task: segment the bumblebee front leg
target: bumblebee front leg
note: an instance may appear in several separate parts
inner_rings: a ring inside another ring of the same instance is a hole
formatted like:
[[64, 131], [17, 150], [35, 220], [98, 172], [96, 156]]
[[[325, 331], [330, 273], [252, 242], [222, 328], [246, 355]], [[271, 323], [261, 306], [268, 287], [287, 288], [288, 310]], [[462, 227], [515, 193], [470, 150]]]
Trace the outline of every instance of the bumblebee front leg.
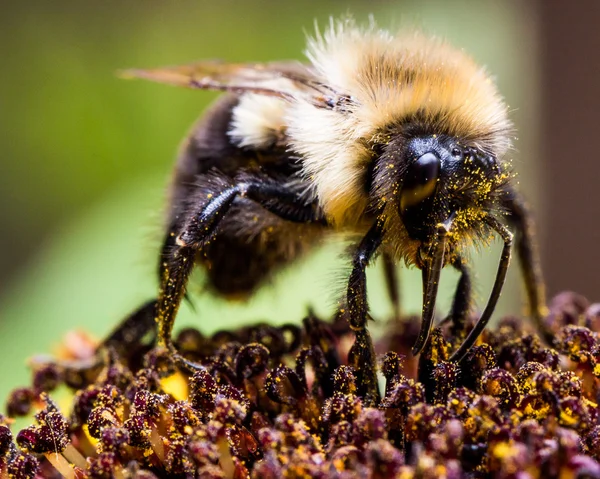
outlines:
[[190, 212], [186, 221], [180, 231], [171, 231], [165, 242], [160, 270], [160, 290], [156, 314], [156, 320], [158, 327], [158, 346], [168, 349], [177, 361], [191, 368], [196, 367], [177, 354], [171, 339], [171, 335], [176, 315], [185, 293], [187, 283], [197, 254], [216, 236], [220, 222], [228, 213], [236, 198], [245, 197], [258, 203], [268, 211], [285, 220], [304, 223], [313, 222], [325, 222], [316, 205], [304, 203], [298, 196], [281, 185], [257, 180], [243, 182], [227, 188], [214, 196], [209, 202]]
[[366, 286], [366, 267], [381, 244], [383, 233], [383, 222], [378, 219], [361, 241], [353, 257], [353, 268], [349, 280], [347, 292], [348, 319], [351, 327], [356, 337], [355, 341], [349, 352], [349, 362], [356, 370], [358, 391], [363, 397], [366, 405], [372, 405], [377, 403], [380, 397], [377, 380], [376, 365], [376, 358], [372, 340], [366, 326], [368, 308]]

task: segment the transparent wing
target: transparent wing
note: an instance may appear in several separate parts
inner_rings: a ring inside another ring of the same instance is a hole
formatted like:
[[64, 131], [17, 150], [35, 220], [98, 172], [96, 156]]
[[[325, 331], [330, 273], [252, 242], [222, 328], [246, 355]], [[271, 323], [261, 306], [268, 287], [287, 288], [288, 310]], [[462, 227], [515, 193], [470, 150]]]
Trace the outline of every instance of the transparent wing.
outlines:
[[120, 76], [127, 78], [139, 78], [172, 85], [196, 89], [229, 91], [240, 94], [248, 92], [289, 99], [310, 97], [312, 101], [324, 107], [328, 107], [331, 103], [331, 99], [338, 96], [332, 89], [323, 84], [309, 69], [300, 63], [286, 62], [247, 64], [249, 63], [227, 63], [219, 61], [204, 61], [193, 64], [153, 69], [131, 69], [120, 72]]

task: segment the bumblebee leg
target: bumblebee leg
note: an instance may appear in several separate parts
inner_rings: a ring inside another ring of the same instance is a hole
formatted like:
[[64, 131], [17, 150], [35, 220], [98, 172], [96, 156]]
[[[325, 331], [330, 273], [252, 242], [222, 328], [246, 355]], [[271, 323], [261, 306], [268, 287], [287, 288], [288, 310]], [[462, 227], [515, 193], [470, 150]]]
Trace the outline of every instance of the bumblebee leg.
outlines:
[[237, 197], [244, 197], [255, 201], [272, 213], [287, 221], [304, 223], [311, 222], [326, 222], [318, 210], [316, 204], [306, 204], [293, 192], [279, 184], [270, 184], [257, 181], [255, 182], [244, 182], [228, 188], [216, 196], [197, 213], [192, 215], [175, 241], [178, 246], [201, 248], [204, 243], [211, 240], [215, 233], [217, 225], [229, 209]]
[[511, 192], [507, 205], [510, 214], [507, 218], [516, 231], [516, 248], [523, 277], [531, 316], [540, 332], [549, 344], [552, 344], [553, 337], [552, 333], [542, 321], [547, 312], [545, 289], [538, 249], [535, 240], [535, 228], [531, 215], [523, 199], [516, 192]]
[[[133, 347], [139, 344], [141, 339], [149, 333], [155, 333], [155, 321], [154, 321], [156, 301], [152, 300], [146, 303], [132, 313], [124, 320], [112, 332], [97, 348], [94, 355], [90, 358], [79, 360], [57, 360], [51, 362], [62, 369], [70, 384], [88, 384], [91, 380], [89, 376], [102, 367], [106, 365], [108, 350], [114, 351], [118, 357], [128, 357]], [[42, 365], [46, 362], [38, 362], [34, 360], [31, 365]]]
[[267, 210], [285, 220], [304, 223], [325, 221], [314, 204], [306, 205], [298, 196], [281, 185], [265, 183], [264, 181], [248, 181], [227, 188], [218, 194], [196, 211], [191, 212], [187, 221], [179, 232], [171, 231], [166, 238], [160, 268], [160, 290], [156, 313], [156, 320], [158, 327], [158, 345], [169, 350], [178, 361], [192, 368], [196, 366], [177, 355], [171, 339], [171, 334], [177, 312], [185, 293], [186, 285], [194, 263], [196, 254], [216, 236], [220, 221], [227, 213], [237, 197], [246, 197], [260, 204]]
[[376, 357], [371, 337], [366, 327], [368, 306], [367, 302], [366, 281], [366, 267], [380, 245], [382, 241], [383, 227], [382, 222], [378, 220], [371, 228], [362, 240], [353, 256], [353, 268], [349, 280], [347, 292], [348, 318], [350, 326], [356, 337], [355, 341], [349, 352], [349, 363], [354, 367], [357, 377], [357, 385], [359, 394], [363, 396], [367, 405], [376, 404], [380, 397], [378, 388], [376, 368]]
[[383, 253], [383, 259], [384, 275], [386, 286], [388, 296], [392, 304], [394, 317], [398, 320], [400, 318], [401, 306], [400, 301], [399, 284], [396, 266], [391, 255], [387, 253]]
[[450, 318], [452, 322], [451, 332], [453, 337], [461, 339], [464, 338], [466, 325], [471, 306], [472, 288], [471, 274], [467, 265], [461, 257], [457, 256], [452, 263], [453, 267], [460, 272], [460, 278], [457, 285], [450, 314]]
[[452, 218], [443, 223], [437, 225], [437, 238], [427, 258], [421, 266], [423, 291], [421, 327], [411, 353], [415, 356], [421, 352], [426, 345], [432, 330], [434, 318], [436, 300], [441, 271], [443, 267], [447, 236], [452, 226]]
[[118, 351], [122, 350], [125, 351], [135, 344], [139, 344], [140, 340], [149, 333], [155, 334], [155, 323], [154, 319], [157, 301], [153, 300], [147, 302], [131, 314], [104, 340], [103, 345], [108, 346]]
[[450, 357], [450, 361], [459, 362], [464, 358], [485, 328], [494, 310], [501, 293], [508, 269], [512, 253], [513, 237], [512, 233], [503, 225], [491, 217], [487, 217], [485, 222], [494, 230], [501, 235], [504, 242], [504, 246], [502, 252], [494, 284], [487, 304], [478, 321], [468, 335], [457, 351]]
[[182, 300], [185, 294], [185, 288], [191, 272], [195, 257], [196, 249], [189, 247], [176, 246], [171, 249], [168, 257], [163, 261], [161, 271], [161, 283], [156, 311], [156, 320], [158, 331], [158, 346], [166, 348], [174, 352], [174, 347], [171, 341], [171, 332], [174, 324], [174, 320]]

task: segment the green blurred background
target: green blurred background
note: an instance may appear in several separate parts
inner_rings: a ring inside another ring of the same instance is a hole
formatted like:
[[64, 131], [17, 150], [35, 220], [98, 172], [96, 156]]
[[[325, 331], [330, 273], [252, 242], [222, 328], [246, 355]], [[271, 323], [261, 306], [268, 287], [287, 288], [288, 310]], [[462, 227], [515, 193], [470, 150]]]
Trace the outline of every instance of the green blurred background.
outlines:
[[[3, 50], [0, 78], [0, 166], [0, 225], [0, 364], [0, 398], [5, 398], [10, 388], [28, 383], [25, 361], [34, 354], [51, 352], [68, 330], [83, 329], [101, 337], [125, 315], [156, 292], [155, 263], [160, 239], [166, 186], [179, 142], [214, 94], [117, 79], [113, 73], [120, 68], [164, 66], [209, 58], [244, 61], [302, 58], [305, 32], [312, 32], [315, 19], [323, 26], [330, 17], [349, 12], [363, 20], [371, 12], [382, 26], [415, 24], [464, 48], [494, 74], [512, 109], [520, 134], [514, 159], [528, 196], [536, 203], [540, 185], [534, 179], [538, 109], [537, 20], [524, 2], [451, 1], [341, 2], [325, 1], [253, 2], [155, 1], [38, 1], [5, 3], [0, 20], [0, 44]], [[340, 263], [336, 259], [341, 247], [333, 243], [284, 273], [247, 305], [231, 306], [198, 294], [196, 315], [185, 307], [177, 326], [194, 323], [206, 332], [244, 321], [267, 319], [280, 322], [301, 320], [309, 303], [325, 315], [336, 305], [329, 286]], [[390, 311], [382, 285], [382, 273], [376, 266], [369, 274], [369, 291], [375, 316], [383, 319]], [[405, 309], [416, 312], [420, 307], [420, 276], [409, 271], [401, 276]], [[479, 271], [480, 302], [487, 297], [498, 254], [498, 248], [484, 254]], [[501, 311], [520, 312], [521, 305], [515, 267], [502, 301]], [[457, 275], [446, 271], [439, 308], [448, 308]]]

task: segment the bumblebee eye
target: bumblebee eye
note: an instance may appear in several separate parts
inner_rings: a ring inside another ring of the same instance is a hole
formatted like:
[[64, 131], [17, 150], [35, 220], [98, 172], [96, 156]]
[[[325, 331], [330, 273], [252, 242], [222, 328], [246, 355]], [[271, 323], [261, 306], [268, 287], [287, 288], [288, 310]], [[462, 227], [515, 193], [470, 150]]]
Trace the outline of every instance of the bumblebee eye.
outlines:
[[424, 200], [428, 198], [434, 193], [439, 176], [441, 165], [440, 158], [435, 154], [430, 152], [424, 154], [413, 163], [409, 167], [404, 180], [401, 192], [400, 201], [400, 211], [403, 214], [410, 208], [420, 203]]

